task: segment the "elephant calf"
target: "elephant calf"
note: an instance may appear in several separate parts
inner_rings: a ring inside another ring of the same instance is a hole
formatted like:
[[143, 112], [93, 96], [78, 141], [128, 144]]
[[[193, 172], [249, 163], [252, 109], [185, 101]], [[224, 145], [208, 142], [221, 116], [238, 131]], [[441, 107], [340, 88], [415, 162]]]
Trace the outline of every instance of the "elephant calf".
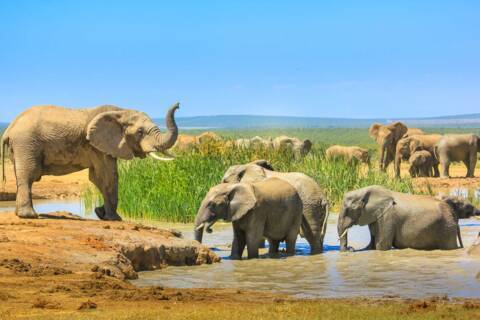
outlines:
[[263, 237], [268, 238], [270, 245], [268, 254], [277, 254], [280, 241], [286, 241], [287, 255], [294, 255], [297, 236], [299, 232], [303, 211], [302, 202], [296, 190], [288, 183], [276, 178], [270, 178], [263, 181], [251, 183], [220, 184], [211, 188], [202, 202], [197, 214], [195, 222], [195, 239], [201, 241], [204, 228], [211, 233], [211, 226], [219, 219], [232, 222], [234, 234], [231, 252], [231, 259], [241, 259], [245, 246], [247, 246], [248, 258], [258, 258], [258, 251], [260, 243]]
[[407, 194], [392, 191], [380, 186], [369, 186], [344, 194], [343, 207], [338, 220], [338, 232], [340, 239], [340, 246], [342, 251], [347, 250], [347, 230], [354, 225], [368, 225], [371, 235], [372, 242], [367, 249], [388, 250], [393, 247], [399, 249], [408, 248], [424, 250], [443, 249], [454, 249], [458, 248], [457, 242], [458, 222], [452, 209], [448, 204], [433, 197]]
[[416, 151], [409, 157], [410, 168], [409, 170], [411, 177], [433, 177], [433, 168], [435, 164], [434, 158], [430, 152], [426, 150], [419, 150], [421, 151]]

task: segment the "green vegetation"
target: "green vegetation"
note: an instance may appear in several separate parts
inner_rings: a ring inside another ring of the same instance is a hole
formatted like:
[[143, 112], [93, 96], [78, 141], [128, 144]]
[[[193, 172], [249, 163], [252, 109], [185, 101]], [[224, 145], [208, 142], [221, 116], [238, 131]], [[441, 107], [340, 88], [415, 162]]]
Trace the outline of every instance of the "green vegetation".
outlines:
[[[203, 146], [180, 155], [174, 162], [160, 162], [149, 159], [141, 160], [123, 161], [119, 162], [119, 210], [123, 216], [135, 219], [161, 220], [175, 222], [192, 222], [200, 203], [210, 188], [220, 182], [226, 169], [231, 165], [250, 162], [259, 159], [268, 159], [277, 171], [296, 171], [305, 173], [315, 179], [323, 189], [333, 208], [338, 209], [345, 192], [354, 189], [375, 184], [383, 185], [395, 190], [406, 192], [414, 192], [412, 184], [410, 179], [394, 180], [387, 175], [376, 170], [359, 164], [350, 164], [340, 161], [326, 161], [324, 157], [324, 148], [320, 146], [315, 147], [305, 159], [298, 161], [293, 161], [293, 155], [287, 151], [279, 152], [263, 149], [247, 150], [227, 147], [222, 144], [201, 145]], [[96, 193], [90, 189], [84, 192], [84, 198], [88, 205], [93, 205]]]

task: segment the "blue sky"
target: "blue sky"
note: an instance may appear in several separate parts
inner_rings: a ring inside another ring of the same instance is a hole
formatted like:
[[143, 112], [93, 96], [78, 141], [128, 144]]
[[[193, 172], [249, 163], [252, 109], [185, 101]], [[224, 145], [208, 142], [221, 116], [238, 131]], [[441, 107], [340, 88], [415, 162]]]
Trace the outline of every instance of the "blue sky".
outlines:
[[0, 0], [0, 121], [9, 121], [27, 107], [40, 104], [53, 104], [72, 107], [85, 107], [108, 103], [146, 111], [153, 117], [163, 116], [165, 109], [177, 99], [183, 104], [178, 116], [229, 114], [247, 114], [338, 117], [393, 117], [430, 116], [480, 112], [480, 1], [329, 1], [15, 1]]

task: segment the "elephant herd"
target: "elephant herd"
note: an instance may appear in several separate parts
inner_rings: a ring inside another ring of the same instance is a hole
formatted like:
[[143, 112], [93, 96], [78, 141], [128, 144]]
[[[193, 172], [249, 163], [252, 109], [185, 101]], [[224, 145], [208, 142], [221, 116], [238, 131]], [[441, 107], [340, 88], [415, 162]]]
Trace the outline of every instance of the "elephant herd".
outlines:
[[[401, 161], [404, 160], [410, 163], [410, 173], [412, 177], [449, 177], [449, 167], [452, 162], [463, 162], [467, 169], [466, 177], [473, 177], [477, 159], [477, 154], [480, 150], [480, 144], [479, 137], [473, 134], [448, 134], [444, 135], [434, 134], [425, 134], [422, 130], [415, 128], [409, 128], [404, 124], [400, 122], [395, 122], [387, 125], [373, 124], [369, 130], [369, 135], [380, 145], [379, 156], [379, 166], [381, 170], [385, 171], [390, 163], [394, 162], [395, 177], [399, 177]], [[442, 171], [439, 170], [439, 165], [442, 165]]]
[[[322, 253], [328, 218], [328, 201], [317, 183], [305, 174], [297, 172], [276, 172], [267, 160], [258, 160], [251, 163], [231, 166], [225, 173], [221, 183], [211, 188], [200, 205], [195, 222], [195, 239], [201, 243], [204, 230], [210, 233], [214, 224], [221, 219], [233, 224], [233, 239], [231, 254], [232, 259], [240, 259], [246, 246], [249, 259], [259, 256], [259, 247], [265, 237], [269, 243], [269, 255], [277, 255], [280, 242], [285, 241], [287, 255], [293, 255], [298, 233], [310, 243], [311, 254]], [[355, 225], [369, 226], [371, 242], [365, 249], [388, 250], [392, 248], [410, 248], [422, 250], [445, 249], [455, 249], [463, 246], [458, 223], [460, 219], [469, 218], [480, 213], [475, 207], [463, 199], [449, 196], [440, 198], [394, 192], [380, 186], [371, 186], [345, 193], [337, 226], [341, 251], [353, 250], [348, 244], [348, 229]]]

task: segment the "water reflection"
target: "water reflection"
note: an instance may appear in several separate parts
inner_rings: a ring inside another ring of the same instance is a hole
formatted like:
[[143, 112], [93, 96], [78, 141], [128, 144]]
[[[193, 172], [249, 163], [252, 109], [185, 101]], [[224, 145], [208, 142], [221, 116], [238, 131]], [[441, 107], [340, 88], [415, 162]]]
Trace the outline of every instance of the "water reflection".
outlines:
[[[92, 208], [86, 207], [84, 203], [81, 199], [50, 199], [48, 200], [39, 199], [33, 200], [34, 208], [37, 213], [47, 213], [57, 211], [66, 211], [85, 218], [94, 219], [98, 219]], [[10, 212], [15, 211], [15, 201], [0, 201], [0, 212]]]

